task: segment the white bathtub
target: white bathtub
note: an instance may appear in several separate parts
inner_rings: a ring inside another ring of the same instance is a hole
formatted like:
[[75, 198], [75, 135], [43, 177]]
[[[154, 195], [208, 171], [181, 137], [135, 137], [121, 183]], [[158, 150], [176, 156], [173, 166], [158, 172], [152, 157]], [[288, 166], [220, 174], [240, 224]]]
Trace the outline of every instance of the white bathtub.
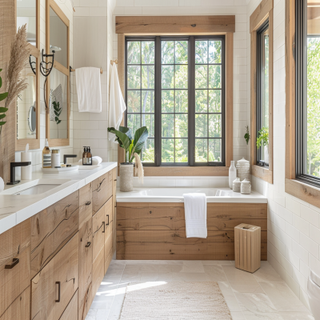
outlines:
[[117, 189], [117, 202], [183, 202], [183, 194], [188, 193], [205, 193], [207, 197], [207, 202], [210, 203], [267, 203], [267, 198], [264, 196], [254, 191], [249, 195], [245, 195], [238, 193], [236, 193], [227, 188], [184, 188], [178, 187], [176, 188], [136, 188], [131, 192], [121, 192]]

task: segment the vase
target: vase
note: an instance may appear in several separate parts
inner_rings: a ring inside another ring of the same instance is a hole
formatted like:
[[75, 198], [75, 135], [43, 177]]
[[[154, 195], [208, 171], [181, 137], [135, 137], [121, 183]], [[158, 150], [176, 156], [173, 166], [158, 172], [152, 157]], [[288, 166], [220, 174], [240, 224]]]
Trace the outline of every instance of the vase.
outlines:
[[269, 146], [267, 145], [265, 146], [264, 147], [264, 160], [266, 164], [269, 164]]
[[231, 161], [231, 164], [229, 170], [229, 185], [230, 189], [233, 189], [233, 182], [236, 178], [237, 176], [237, 170], [235, 166], [235, 161]]
[[133, 176], [134, 170], [133, 163], [121, 163], [120, 166], [120, 191], [123, 192], [129, 192], [133, 190]]

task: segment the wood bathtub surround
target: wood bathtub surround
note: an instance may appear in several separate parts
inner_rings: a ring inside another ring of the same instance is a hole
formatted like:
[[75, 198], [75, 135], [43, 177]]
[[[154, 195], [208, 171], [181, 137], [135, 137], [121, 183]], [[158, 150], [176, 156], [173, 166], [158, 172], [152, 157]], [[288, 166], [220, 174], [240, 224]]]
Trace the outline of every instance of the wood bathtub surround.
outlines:
[[242, 223], [252, 224], [261, 227], [261, 260], [267, 260], [267, 204], [245, 204], [209, 203], [207, 215], [208, 239], [194, 238], [186, 238], [185, 226], [184, 203], [117, 203], [117, 259], [140, 260], [234, 260], [235, 255], [234, 250], [234, 227]]

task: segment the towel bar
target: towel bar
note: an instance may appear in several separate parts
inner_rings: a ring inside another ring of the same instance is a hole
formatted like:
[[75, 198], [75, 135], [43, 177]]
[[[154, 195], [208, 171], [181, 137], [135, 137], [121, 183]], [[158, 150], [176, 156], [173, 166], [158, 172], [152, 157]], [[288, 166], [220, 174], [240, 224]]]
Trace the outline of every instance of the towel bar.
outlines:
[[[75, 68], [74, 70], [70, 65], [70, 70], [69, 68], [70, 72], [75, 72]], [[104, 69], [100, 68], [100, 73], [103, 74], [103, 70]]]

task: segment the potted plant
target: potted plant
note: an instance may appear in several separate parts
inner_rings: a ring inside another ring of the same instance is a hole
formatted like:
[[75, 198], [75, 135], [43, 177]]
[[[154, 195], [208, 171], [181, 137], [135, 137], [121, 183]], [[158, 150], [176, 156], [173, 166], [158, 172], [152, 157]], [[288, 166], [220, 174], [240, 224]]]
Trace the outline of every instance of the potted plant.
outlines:
[[140, 162], [140, 155], [142, 151], [146, 141], [148, 137], [148, 131], [145, 126], [137, 129], [132, 139], [132, 133], [129, 128], [120, 126], [118, 131], [113, 127], [108, 127], [108, 132], [112, 133], [116, 135], [116, 140], [119, 144], [121, 148], [125, 149], [125, 162], [120, 164], [120, 191], [128, 192], [133, 190], [133, 160], [136, 159]]
[[260, 131], [259, 129], [257, 140], [257, 148], [264, 147], [264, 160], [266, 164], [269, 164], [269, 131], [267, 127], [262, 127]]

